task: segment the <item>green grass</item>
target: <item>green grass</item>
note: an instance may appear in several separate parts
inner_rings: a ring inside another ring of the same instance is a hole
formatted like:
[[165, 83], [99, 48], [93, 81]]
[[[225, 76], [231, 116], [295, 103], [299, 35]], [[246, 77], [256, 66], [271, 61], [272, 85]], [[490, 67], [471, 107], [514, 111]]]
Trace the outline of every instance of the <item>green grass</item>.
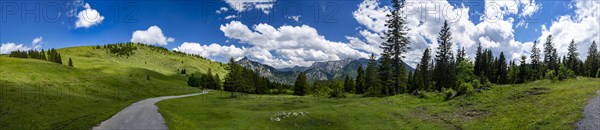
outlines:
[[[468, 96], [462, 96], [449, 101], [444, 101], [442, 93], [426, 93], [428, 98], [419, 98], [408, 95], [400, 95], [382, 98], [362, 98], [354, 95], [344, 99], [331, 99], [308, 96], [303, 97], [283, 95], [271, 96], [252, 95], [234, 99], [228, 97], [230, 93], [219, 91], [212, 91], [206, 95], [162, 101], [158, 103], [159, 110], [165, 118], [169, 129], [273, 129], [572, 129], [576, 127], [576, 122], [580, 119], [584, 107], [588, 100], [595, 95], [596, 90], [600, 90], [600, 79], [593, 79], [581, 78], [558, 82], [554, 82], [546, 80], [517, 85], [508, 85], [496, 86], [491, 89]], [[292, 116], [285, 118], [276, 115], [281, 112], [309, 112], [308, 116]], [[272, 121], [275, 117], [280, 117], [281, 121]]]
[[[185, 69], [189, 72], [205, 73], [210, 68], [216, 73], [224, 75], [226, 71], [221, 64], [190, 56], [184, 56], [170, 52], [152, 50], [146, 47], [136, 50], [134, 55], [129, 57], [117, 57], [103, 50], [95, 49], [91, 47], [74, 47], [72, 48], [59, 49], [65, 65], [58, 64], [40, 60], [11, 58], [4, 55], [0, 56], [0, 128], [5, 129], [89, 129], [110, 117], [123, 108], [136, 101], [146, 98], [167, 95], [175, 95], [199, 92], [199, 90], [187, 86], [185, 75], [178, 74], [177, 69]], [[72, 58], [75, 67], [67, 67], [68, 58]], [[146, 80], [146, 75], [150, 75], [151, 81]]]

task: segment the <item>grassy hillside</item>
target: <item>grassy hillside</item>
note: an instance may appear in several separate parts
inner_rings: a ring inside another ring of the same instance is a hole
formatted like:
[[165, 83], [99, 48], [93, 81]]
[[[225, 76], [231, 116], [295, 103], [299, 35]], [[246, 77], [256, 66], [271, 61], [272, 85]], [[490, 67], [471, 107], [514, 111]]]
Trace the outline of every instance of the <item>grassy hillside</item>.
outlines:
[[[198, 92], [200, 90], [186, 86], [186, 75], [178, 74], [177, 69], [186, 69], [188, 73], [193, 72], [205, 73], [210, 68], [216, 73], [225, 75], [225, 70], [221, 64], [204, 60], [196, 57], [183, 55], [165, 51], [154, 50], [141, 45], [134, 55], [127, 57], [118, 57], [102, 49], [93, 49], [93, 47], [78, 47], [59, 49], [64, 65], [40, 60], [11, 58], [4, 55], [0, 57], [0, 128], [7, 129], [88, 129], [100, 123], [131, 103], [146, 98], [167, 95], [174, 95]], [[73, 58], [74, 67], [67, 67], [68, 58]], [[150, 80], [146, 80], [146, 75], [150, 75]]]
[[496, 86], [489, 90], [469, 96], [462, 96], [449, 101], [444, 101], [443, 95], [435, 93], [426, 93], [428, 98], [420, 98], [413, 96], [403, 95], [381, 98], [364, 98], [353, 96], [343, 99], [335, 99], [319, 98], [308, 96], [303, 97], [291, 96], [269, 96], [251, 95], [247, 97], [234, 99], [228, 98], [229, 93], [220, 91], [212, 91], [207, 95], [162, 101], [157, 103], [170, 129], [199, 129], [203, 128], [216, 129], [357, 129], [572, 129], [576, 127], [576, 121], [580, 119], [583, 109], [588, 100], [595, 95], [596, 90], [600, 90], [600, 79], [577, 78], [561, 82], [554, 82], [546, 80], [517, 85], [508, 85]]

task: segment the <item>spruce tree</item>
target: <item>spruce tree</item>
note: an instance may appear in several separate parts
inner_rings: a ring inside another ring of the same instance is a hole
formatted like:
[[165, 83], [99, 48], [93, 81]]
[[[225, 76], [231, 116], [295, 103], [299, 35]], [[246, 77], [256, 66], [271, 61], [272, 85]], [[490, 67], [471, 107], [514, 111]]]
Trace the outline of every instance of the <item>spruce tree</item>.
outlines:
[[586, 74], [589, 77], [594, 77], [595, 75], [595, 71], [599, 69], [600, 63], [600, 55], [598, 51], [597, 46], [595, 41], [593, 41], [588, 51], [588, 55], [585, 62]]
[[[368, 65], [366, 70], [365, 83], [365, 84], [369, 86], [368, 88], [367, 86], [367, 95], [370, 96], [384, 96], [384, 91], [389, 95], [393, 89], [393, 87], [390, 87], [382, 86], [381, 80], [379, 76], [379, 72], [377, 69], [377, 60], [375, 60], [375, 56], [372, 54]], [[392, 79], [386, 78], [390, 80]]]
[[363, 69], [363, 65], [359, 65], [358, 69], [357, 70], [358, 76], [357, 74], [356, 81], [356, 93], [359, 94], [364, 94], [365, 90], [365, 74], [364, 76], [365, 70]]
[[229, 68], [228, 69], [229, 72], [226, 77], [224, 83], [223, 87], [225, 91], [230, 91], [231, 93], [231, 97], [235, 97], [234, 92], [238, 89], [238, 85], [242, 82], [238, 81], [241, 79], [239, 77], [241, 76], [239, 71], [238, 66], [235, 62], [233, 58], [230, 58], [228, 65]]
[[574, 41], [575, 40], [572, 40], [568, 47], [568, 56], [565, 62], [567, 68], [575, 72], [579, 72], [578, 64], [579, 58], [578, 59], [579, 53], [577, 51], [576, 45]]
[[463, 48], [459, 49], [458, 52], [456, 60], [457, 63], [459, 63], [465, 60], [466, 60], [466, 54], [464, 46]]
[[526, 82], [529, 75], [527, 72], [528, 72], [528, 66], [526, 62], [526, 59], [527, 57], [523, 55], [522, 57], [521, 55], [521, 60], [519, 68], [519, 73], [518, 78], [519, 76], [519, 81], [517, 82], [522, 83]]
[[69, 58], [68, 65], [68, 66], [73, 67], [73, 63], [71, 58]]
[[353, 82], [351, 78], [348, 76], [346, 76], [344, 82], [344, 88], [347, 93], [354, 93], [354, 88], [356, 87], [354, 87], [352, 82]]
[[395, 89], [394, 93], [397, 93], [402, 88], [406, 81], [406, 71], [404, 65], [402, 61], [403, 55], [409, 48], [408, 46], [410, 42], [407, 34], [409, 30], [407, 27], [407, 23], [403, 15], [404, 0], [391, 0], [393, 9], [390, 14], [387, 15], [388, 19], [386, 22], [386, 26], [388, 27], [388, 30], [384, 32], [384, 37], [381, 39], [385, 39], [385, 41], [381, 47], [384, 51], [382, 57], [384, 54], [389, 56], [392, 62], [391, 77], [390, 75], [391, 83], [391, 88]]
[[436, 61], [434, 73], [434, 79], [436, 82], [436, 90], [441, 91], [443, 87], [444, 88], [452, 88], [455, 86], [452, 78], [453, 72], [452, 73], [453, 65], [452, 66], [453, 55], [451, 49], [453, 44], [451, 41], [452, 37], [451, 35], [450, 28], [447, 21], [445, 21], [437, 39], [439, 45], [437, 54], [436, 55]]
[[558, 57], [556, 53], [556, 50], [553, 45], [552, 40], [552, 35], [550, 35], [546, 38], [546, 42], [544, 48], [544, 63], [547, 68], [548, 69], [552, 70], [557, 71], [558, 67]]
[[[381, 58], [381, 63], [378, 67], [374, 67], [378, 64], [375, 60], [373, 54], [371, 57], [371, 61], [367, 67], [366, 85], [370, 83], [369, 78], [370, 75], [371, 77], [374, 73], [375, 74], [373, 70], [371, 75], [370, 73], [369, 75], [369, 69], [373, 69], [378, 68], [378, 75], [377, 75], [380, 82], [377, 84], [381, 86], [381, 88], [375, 88], [382, 91], [381, 92], [377, 92], [376, 94], [391, 95], [395, 92], [395, 86], [396, 88], [393, 75], [394, 76], [392, 59], [391, 59], [389, 54], [383, 54]], [[378, 96], [382, 96], [380, 95], [375, 95]], [[373, 87], [372, 85], [369, 87]]]
[[539, 79], [541, 78], [543, 73], [541, 69], [542, 69], [542, 65], [540, 63], [541, 58], [540, 55], [540, 51], [537, 47], [537, 41], [534, 41], [533, 47], [532, 48], [530, 57], [531, 61], [531, 68], [530, 75], [531, 73], [530, 79], [535, 80]]
[[424, 52], [420, 62], [418, 66], [417, 65], [416, 79], [418, 80], [417, 83], [418, 88], [422, 89], [423, 90], [431, 90], [431, 69], [430, 71], [431, 66], [430, 64], [431, 58], [430, 49], [428, 48], [426, 48]]
[[505, 56], [503, 52], [501, 52], [500, 56], [497, 63], [497, 70], [498, 80], [497, 80], [499, 84], [506, 84], [508, 79], [508, 69]]
[[477, 77], [478, 76], [482, 77], [482, 60], [483, 56], [481, 55], [483, 55], [481, 43], [479, 43], [477, 49], [474, 66], [474, 73]]
[[297, 76], [294, 86], [294, 95], [303, 96], [306, 94], [307, 83], [307, 79], [305, 74], [302, 72]]

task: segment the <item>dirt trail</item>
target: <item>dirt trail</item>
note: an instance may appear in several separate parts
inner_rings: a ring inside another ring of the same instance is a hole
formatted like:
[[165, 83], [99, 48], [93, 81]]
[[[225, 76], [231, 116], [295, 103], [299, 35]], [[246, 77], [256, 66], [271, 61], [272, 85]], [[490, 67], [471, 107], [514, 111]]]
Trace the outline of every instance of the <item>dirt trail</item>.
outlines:
[[157, 129], [164, 130], [168, 129], [161, 114], [156, 110], [159, 109], [155, 105], [157, 102], [168, 99], [179, 98], [199, 95], [208, 93], [208, 91], [204, 91], [199, 93], [175, 96], [166, 96], [146, 99], [135, 103], [122, 110], [109, 119], [103, 122], [98, 126], [94, 127], [93, 130], [101, 130], [130, 129]]
[[599, 130], [600, 128], [600, 89], [597, 93], [597, 96], [590, 100], [588, 104], [585, 106], [583, 114], [583, 119], [578, 122], [577, 125], [578, 125], [577, 130]]

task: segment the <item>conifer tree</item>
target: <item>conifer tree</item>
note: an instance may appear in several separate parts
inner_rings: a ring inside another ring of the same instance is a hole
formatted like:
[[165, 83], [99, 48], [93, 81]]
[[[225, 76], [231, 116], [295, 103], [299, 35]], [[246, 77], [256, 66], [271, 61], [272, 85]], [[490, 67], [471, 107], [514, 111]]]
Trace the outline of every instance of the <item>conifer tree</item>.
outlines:
[[[378, 84], [380, 88], [376, 88], [374, 89], [381, 90], [381, 92], [371, 92], [371, 94], [377, 94], [373, 96], [382, 96], [378, 94], [380, 93], [384, 95], [391, 95], [394, 93], [396, 85], [394, 81], [393, 72], [392, 59], [391, 59], [389, 54], [383, 54], [381, 58], [381, 64], [377, 67], [375, 67], [377, 63], [375, 60], [373, 54], [371, 57], [371, 61], [367, 67], [367, 77], [366, 84], [372, 83], [375, 81], [369, 81], [369, 76], [374, 76], [372, 75], [376, 73], [373, 70], [370, 75], [369, 73], [369, 69], [373, 69], [377, 68], [378, 70], [377, 76], [379, 77], [378, 80], [380, 81]], [[373, 88], [373, 85], [368, 86]]]
[[499, 84], [506, 84], [508, 79], [508, 69], [505, 56], [503, 52], [501, 52], [500, 56], [497, 63], [497, 70], [498, 80], [497, 80]]
[[589, 77], [594, 77], [595, 75], [595, 71], [599, 69], [600, 63], [600, 53], [598, 52], [597, 45], [595, 41], [593, 41], [588, 51], [588, 55], [585, 62], [586, 74]]
[[565, 62], [567, 68], [575, 72], [579, 72], [578, 64], [579, 58], [578, 59], [579, 53], [577, 51], [576, 45], [574, 41], [575, 40], [572, 40], [568, 47], [568, 56]]
[[71, 58], [69, 58], [68, 65], [68, 66], [73, 67], [73, 63]]
[[452, 72], [453, 68], [453, 64], [452, 59], [453, 61], [453, 55], [451, 49], [453, 47], [451, 47], [453, 43], [451, 41], [452, 37], [451, 35], [450, 28], [447, 21], [445, 21], [437, 39], [439, 45], [437, 54], [436, 55], [436, 61], [434, 73], [434, 79], [436, 82], [436, 90], [441, 91], [443, 87], [444, 88], [452, 88], [456, 85], [454, 85], [453, 77], [451, 77], [455, 74]]
[[381, 46], [384, 51], [382, 55], [386, 55], [390, 57], [392, 66], [390, 70], [392, 75], [390, 75], [391, 83], [389, 83], [391, 88], [395, 89], [394, 93], [397, 93], [404, 85], [406, 81], [406, 71], [404, 65], [402, 61], [403, 53], [407, 52], [408, 46], [410, 42], [407, 34], [409, 30], [407, 24], [403, 15], [404, 0], [393, 0], [391, 1], [393, 9], [390, 14], [387, 15], [388, 19], [386, 22], [386, 26], [388, 27], [388, 30], [384, 32], [384, 37], [381, 39], [385, 39], [385, 42]]
[[537, 47], [537, 41], [534, 41], [534, 42], [531, 53], [530, 57], [531, 61], [531, 68], [530, 75], [531, 73], [530, 79], [535, 80], [537, 80], [541, 78], [543, 73], [542, 68], [542, 66], [540, 62], [541, 58], [540, 57], [540, 51]]
[[517, 82], [522, 83], [526, 82], [529, 75], [527, 72], [528, 72], [528, 66], [526, 62], [526, 59], [527, 57], [523, 55], [522, 57], [521, 55], [521, 60], [519, 68], [519, 73], [518, 78], [519, 76], [519, 81]]
[[365, 70], [363, 69], [363, 65], [359, 65], [358, 69], [357, 70], [358, 76], [357, 74], [356, 81], [356, 93], [359, 94], [364, 94], [365, 90], [365, 74], [364, 76]]
[[307, 79], [305, 74], [302, 72], [297, 76], [294, 86], [294, 95], [303, 96], [306, 94], [307, 83]]
[[547, 68], [552, 70], [557, 71], [558, 67], [558, 57], [556, 53], [556, 50], [553, 45], [552, 40], [552, 35], [550, 35], [546, 38], [546, 42], [544, 48], [544, 63]]
[[[372, 96], [383, 96], [386, 94], [388, 95], [392, 92], [390, 92], [393, 87], [389, 86], [390, 87], [382, 86], [382, 84], [381, 79], [383, 79], [383, 76], [380, 80], [379, 74], [380, 75], [377, 69], [377, 60], [375, 60], [375, 56], [372, 54], [368, 65], [366, 70], [365, 83], [365, 84], [369, 86], [367, 89], [368, 92], [367, 95]], [[381, 93], [385, 91], [386, 93]], [[390, 83], [394, 83], [392, 82], [387, 82]]]
[[424, 52], [421, 60], [418, 66], [417, 65], [417, 70], [418, 70], [415, 75], [416, 75], [418, 89], [419, 88], [423, 90], [431, 90], [431, 72], [430, 67], [431, 69], [430, 61], [431, 63], [431, 58], [430, 49], [428, 48], [426, 48]]
[[354, 93], [354, 89], [355, 87], [353, 85], [353, 80], [348, 76], [346, 76], [344, 82], [344, 88], [347, 93]]

